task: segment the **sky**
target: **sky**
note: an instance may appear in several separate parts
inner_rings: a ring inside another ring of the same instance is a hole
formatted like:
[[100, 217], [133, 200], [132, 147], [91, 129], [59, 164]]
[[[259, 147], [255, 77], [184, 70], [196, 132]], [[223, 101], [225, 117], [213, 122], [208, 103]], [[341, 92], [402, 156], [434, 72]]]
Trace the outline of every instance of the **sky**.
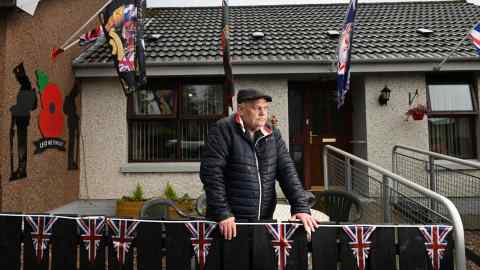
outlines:
[[[350, 0], [262, 0], [261, 3], [257, 0], [229, 0], [229, 6], [248, 5], [264, 5], [287, 4], [308, 4], [331, 3], [348, 3]], [[194, 7], [203, 6], [221, 6], [221, 0], [147, 0], [147, 7], [175, 7], [196, 6]], [[437, 0], [359, 0], [360, 3], [369, 2], [396, 2], [419, 1], [439, 1]], [[467, 1], [475, 4], [480, 5], [480, 0], [467, 0]]]

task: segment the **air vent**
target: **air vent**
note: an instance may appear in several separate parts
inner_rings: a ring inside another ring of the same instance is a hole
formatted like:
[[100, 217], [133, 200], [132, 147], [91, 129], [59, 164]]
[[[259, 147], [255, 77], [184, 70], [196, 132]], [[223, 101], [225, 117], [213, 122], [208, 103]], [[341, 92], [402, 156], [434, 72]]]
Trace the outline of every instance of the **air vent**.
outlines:
[[425, 36], [429, 36], [429, 35], [433, 34], [434, 31], [430, 29], [424, 28], [420, 28], [415, 31], [420, 34]]
[[257, 31], [257, 32], [252, 33], [253, 38], [258, 39], [263, 38], [265, 36], [263, 32], [261, 32]]
[[327, 34], [330, 38], [335, 38], [340, 36], [340, 32], [336, 30], [329, 30], [328, 29]]

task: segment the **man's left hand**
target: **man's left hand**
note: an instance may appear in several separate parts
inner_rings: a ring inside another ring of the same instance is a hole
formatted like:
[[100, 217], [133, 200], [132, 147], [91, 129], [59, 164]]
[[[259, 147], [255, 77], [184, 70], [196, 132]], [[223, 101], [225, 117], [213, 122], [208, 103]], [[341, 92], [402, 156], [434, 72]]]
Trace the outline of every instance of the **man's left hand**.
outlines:
[[318, 221], [313, 218], [310, 214], [304, 213], [296, 213], [290, 218], [293, 219], [297, 219], [301, 221], [302, 221], [303, 224], [306, 232], [308, 233], [306, 234], [312, 234], [310, 233], [315, 231], [315, 230], [319, 225], [318, 226]]

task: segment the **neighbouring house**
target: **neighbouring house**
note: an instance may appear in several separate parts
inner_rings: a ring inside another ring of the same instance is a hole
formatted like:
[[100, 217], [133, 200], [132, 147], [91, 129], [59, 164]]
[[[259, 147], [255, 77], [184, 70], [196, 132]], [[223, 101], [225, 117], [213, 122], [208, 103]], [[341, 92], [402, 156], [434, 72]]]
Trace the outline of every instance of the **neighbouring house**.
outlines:
[[[271, 112], [279, 119], [279, 128], [288, 144], [292, 157], [307, 188], [318, 188], [324, 184], [322, 173], [322, 147], [326, 144], [334, 145], [390, 169], [392, 147], [396, 144], [405, 144], [462, 158], [478, 160], [479, 156], [478, 88], [480, 60], [470, 40], [466, 39], [439, 70], [434, 69], [463, 38], [480, 18], [480, 7], [463, 1], [399, 2], [393, 3], [360, 3], [358, 8], [353, 41], [351, 87], [344, 106], [337, 110], [335, 72], [336, 50], [347, 4], [251, 6], [230, 7], [231, 49], [236, 90], [248, 87], [261, 89], [274, 97]], [[144, 184], [148, 196], [159, 195], [168, 181], [179, 191], [197, 195], [202, 187], [198, 174], [200, 154], [211, 123], [226, 115], [226, 95], [222, 89], [223, 70], [220, 46], [222, 7], [191, 7], [185, 8], [150, 8], [145, 25], [147, 37], [146, 48], [148, 90], [138, 92], [127, 98], [123, 94], [106, 45], [83, 53], [73, 61], [74, 74], [81, 82], [81, 134], [83, 145], [81, 153], [80, 198], [112, 199], [120, 197], [131, 191], [138, 182]], [[421, 120], [407, 119], [406, 112], [416, 105], [426, 105], [428, 114]], [[378, 103], [382, 91], [391, 91], [385, 105]]]
[[[43, 0], [39, 2], [33, 16], [16, 7], [16, 1], [0, 1], [0, 90], [2, 94], [0, 101], [0, 177], [0, 208], [2, 212], [10, 211], [39, 212], [54, 208], [75, 200], [79, 198], [79, 169], [68, 170], [67, 157], [68, 149], [61, 151], [49, 149], [39, 154], [34, 154], [36, 147], [33, 143], [42, 138], [39, 125], [42, 112], [42, 99], [36, 86], [35, 69], [42, 70], [48, 77], [50, 82], [57, 85], [62, 97], [61, 103], [73, 88], [75, 78], [72, 71], [71, 60], [80, 54], [80, 50], [76, 48], [64, 53], [53, 64], [50, 59], [51, 48], [59, 46], [79, 27], [100, 8], [104, 0], [69, 0], [55, 1]], [[27, 91], [27, 100], [32, 101], [36, 96], [37, 104], [35, 109], [29, 107], [27, 111], [30, 116], [27, 127], [19, 125], [13, 127], [12, 139], [10, 135], [13, 112], [23, 112], [19, 108], [25, 105], [19, 93], [20, 85], [13, 71], [21, 62], [35, 92]], [[64, 117], [63, 133], [58, 137], [66, 142], [67, 149], [69, 140], [67, 124], [67, 117]], [[55, 104], [59, 116], [63, 115], [61, 104]], [[18, 138], [25, 138], [26, 140], [19, 139], [23, 150], [18, 151]], [[80, 98], [76, 97], [78, 112], [80, 107]]]

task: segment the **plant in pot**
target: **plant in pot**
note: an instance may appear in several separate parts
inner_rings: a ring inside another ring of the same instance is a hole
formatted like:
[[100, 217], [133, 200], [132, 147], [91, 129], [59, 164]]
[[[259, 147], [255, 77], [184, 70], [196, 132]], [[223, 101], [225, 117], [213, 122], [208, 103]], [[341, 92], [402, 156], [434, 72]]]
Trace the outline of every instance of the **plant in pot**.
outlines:
[[[177, 193], [169, 182], [168, 181], [164, 190], [163, 198], [168, 199], [174, 202], [177, 208], [178, 207], [183, 213], [188, 214], [192, 214], [194, 210], [193, 203], [193, 199], [186, 192], [182, 197], [178, 197]], [[178, 216], [175, 210], [176, 209], [171, 208], [169, 209], [170, 213], [169, 212], [170, 216]]]
[[125, 217], [138, 218], [141, 209], [143, 205], [146, 200], [144, 196], [144, 191], [143, 186], [138, 182], [136, 186], [132, 192], [130, 196], [124, 196], [118, 200], [116, 206], [117, 206], [116, 213], [117, 217]]
[[426, 105], [418, 104], [417, 105], [409, 109], [406, 114], [407, 116], [406, 122], [408, 120], [410, 116], [415, 120], [422, 120], [427, 111]]

